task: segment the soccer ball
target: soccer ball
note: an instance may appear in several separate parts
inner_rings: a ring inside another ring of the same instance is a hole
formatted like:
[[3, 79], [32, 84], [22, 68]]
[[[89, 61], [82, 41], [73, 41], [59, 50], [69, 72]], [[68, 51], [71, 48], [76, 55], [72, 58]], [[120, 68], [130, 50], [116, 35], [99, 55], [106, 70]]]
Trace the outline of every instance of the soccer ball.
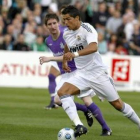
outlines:
[[64, 128], [59, 131], [57, 136], [58, 140], [76, 140], [75, 136], [74, 135], [74, 130], [70, 128]]

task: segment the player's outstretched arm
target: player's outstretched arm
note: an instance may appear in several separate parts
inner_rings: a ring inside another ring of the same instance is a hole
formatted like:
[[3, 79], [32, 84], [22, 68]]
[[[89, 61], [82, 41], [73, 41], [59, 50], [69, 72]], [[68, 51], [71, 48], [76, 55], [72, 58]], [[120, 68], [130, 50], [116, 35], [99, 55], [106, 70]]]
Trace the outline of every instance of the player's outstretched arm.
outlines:
[[63, 56], [53, 57], [48, 57], [43, 56], [39, 57], [40, 64], [43, 65], [41, 64], [46, 63], [52, 61], [62, 62], [63, 60]]

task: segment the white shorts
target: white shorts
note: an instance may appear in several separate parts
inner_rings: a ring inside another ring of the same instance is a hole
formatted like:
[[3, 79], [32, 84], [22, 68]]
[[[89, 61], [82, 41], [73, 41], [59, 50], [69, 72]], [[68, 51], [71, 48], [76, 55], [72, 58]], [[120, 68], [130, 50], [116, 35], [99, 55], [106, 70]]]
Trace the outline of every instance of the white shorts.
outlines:
[[51, 65], [52, 66], [58, 70], [59, 72], [60, 70], [56, 62], [54, 61], [53, 61], [49, 62], [49, 64], [51, 69]]
[[[69, 81], [69, 79], [73, 77], [74, 75], [75, 77], [76, 72], [74, 71], [70, 73], [66, 73], [61, 75], [61, 79], [60, 79], [59, 83], [56, 88], [56, 94], [57, 92], [60, 88], [61, 88], [64, 83]], [[80, 94], [76, 97], [81, 98], [88, 96], [91, 96], [92, 97], [96, 95], [94, 91], [93, 90], [89, 88], [90, 89], [84, 90], [80, 90]]]
[[81, 91], [86, 90], [88, 90], [90, 88], [94, 90], [97, 96], [103, 97], [104, 98], [108, 100], [109, 101], [113, 101], [119, 99], [119, 96], [115, 88], [114, 83], [111, 77], [108, 76], [105, 72], [100, 75], [101, 76], [95, 77], [94, 75], [88, 74], [88, 71], [86, 74], [82, 71], [84, 70], [76, 70], [75, 75], [70, 78], [65, 82], [67, 82], [75, 86], [81, 90]]

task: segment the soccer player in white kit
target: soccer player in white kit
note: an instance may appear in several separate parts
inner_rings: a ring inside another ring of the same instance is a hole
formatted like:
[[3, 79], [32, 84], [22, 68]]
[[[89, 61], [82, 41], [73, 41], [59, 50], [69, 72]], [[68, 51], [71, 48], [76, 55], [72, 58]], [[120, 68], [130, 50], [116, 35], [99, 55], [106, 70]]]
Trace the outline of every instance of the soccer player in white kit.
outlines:
[[107, 75], [106, 68], [103, 63], [100, 55], [97, 50], [98, 50], [97, 32], [96, 31], [90, 24], [86, 23], [82, 23], [80, 19], [80, 14], [78, 10], [73, 6], [68, 6], [62, 11], [63, 19], [68, 29], [65, 31], [63, 36], [67, 45], [65, 47], [65, 53], [63, 59], [63, 69], [69, 73], [70, 69], [67, 64], [67, 61], [71, 61], [73, 59], [75, 60], [76, 66], [77, 67], [76, 74], [65, 82], [61, 88], [59, 89], [58, 94], [61, 100], [63, 108], [69, 117], [74, 123], [76, 126], [75, 130], [75, 134], [76, 136], [84, 134], [88, 131], [87, 130], [83, 125], [79, 118], [75, 105], [71, 97], [69, 96], [74, 95], [75, 95], [79, 93], [79, 91], [86, 90], [90, 88], [92, 88], [96, 93], [99, 96], [106, 98], [111, 105], [116, 109], [123, 113], [124, 117], [125, 116], [138, 125], [139, 129], [140, 127], [140, 120], [138, 116], [135, 111], [134, 111], [130, 105], [122, 101], [117, 92], [114, 85], [112, 78], [111, 78]]
[[[50, 33], [50, 36], [46, 38], [45, 42], [46, 40], [47, 45], [50, 49], [55, 57], [46, 57], [42, 56], [38, 59], [40, 59], [40, 64], [42, 64], [46, 62], [54, 61], [58, 61], [57, 62], [61, 76], [61, 81], [60, 79], [58, 86], [57, 84], [57, 89], [56, 91], [61, 87], [66, 80], [72, 76], [73, 77], [77, 68], [75, 66], [74, 60], [69, 62], [68, 65], [71, 69], [71, 72], [66, 74], [62, 68], [62, 64], [64, 49], [62, 46], [63, 46], [66, 44], [63, 38], [63, 35], [64, 31], [59, 29], [59, 19], [57, 15], [53, 13], [46, 15], [44, 20], [45, 24], [48, 29]], [[84, 101], [85, 105], [81, 105], [81, 104], [75, 102], [77, 110], [79, 110], [83, 111], [85, 115], [89, 126], [91, 126], [93, 122], [92, 115], [93, 114], [97, 121], [98, 121], [102, 128], [102, 131], [101, 136], [110, 136], [112, 131], [111, 130], [106, 123], [98, 106], [94, 103], [93, 102], [91, 98], [94, 94], [95, 95], [94, 91], [90, 89], [82, 91], [79, 95], [79, 97]], [[57, 94], [56, 94], [54, 99], [56, 104], [60, 105], [62, 104]]]

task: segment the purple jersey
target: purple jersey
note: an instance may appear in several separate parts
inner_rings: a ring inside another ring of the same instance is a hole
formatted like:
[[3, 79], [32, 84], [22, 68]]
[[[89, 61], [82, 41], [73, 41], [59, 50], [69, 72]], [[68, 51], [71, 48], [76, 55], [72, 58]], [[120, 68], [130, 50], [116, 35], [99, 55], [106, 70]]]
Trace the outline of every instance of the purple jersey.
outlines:
[[[59, 36], [57, 40], [53, 40], [52, 36], [50, 34], [45, 40], [45, 42], [46, 44], [52, 52], [54, 56], [62, 56], [64, 53], [64, 47], [66, 43], [65, 42], [63, 38], [63, 31], [61, 31]], [[68, 62], [68, 66], [71, 68], [71, 72], [72, 71], [76, 70], [76, 68], [75, 64], [74, 59], [73, 60]], [[57, 62], [58, 66], [60, 70], [61, 74], [65, 73], [63, 69], [62, 68], [62, 62]]]
[[61, 31], [65, 31], [63, 30], [67, 29], [67, 26], [59, 25], [60, 32]]

